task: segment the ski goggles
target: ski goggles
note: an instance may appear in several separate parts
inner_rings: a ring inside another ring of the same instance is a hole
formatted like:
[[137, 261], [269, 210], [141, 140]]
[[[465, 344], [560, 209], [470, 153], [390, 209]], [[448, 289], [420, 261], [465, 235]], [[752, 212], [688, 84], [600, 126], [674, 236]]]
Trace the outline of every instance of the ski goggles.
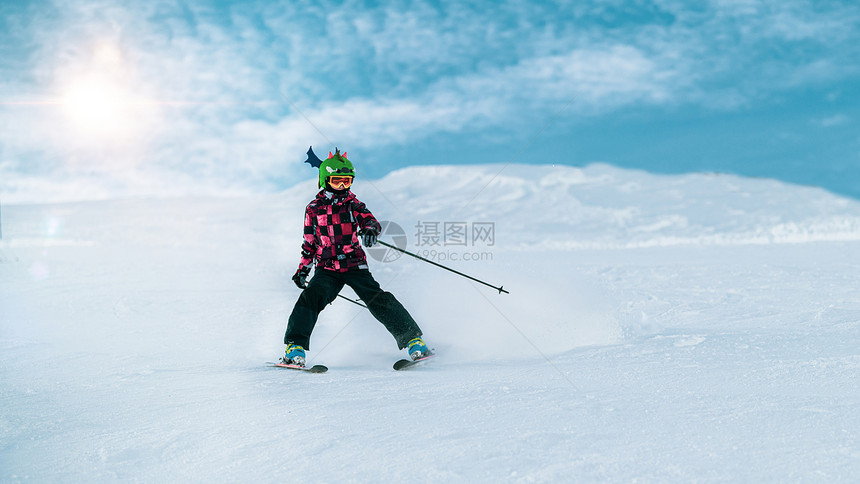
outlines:
[[330, 176], [328, 179], [328, 183], [334, 188], [339, 189], [343, 189], [348, 188], [352, 185], [353, 177], [351, 176]]

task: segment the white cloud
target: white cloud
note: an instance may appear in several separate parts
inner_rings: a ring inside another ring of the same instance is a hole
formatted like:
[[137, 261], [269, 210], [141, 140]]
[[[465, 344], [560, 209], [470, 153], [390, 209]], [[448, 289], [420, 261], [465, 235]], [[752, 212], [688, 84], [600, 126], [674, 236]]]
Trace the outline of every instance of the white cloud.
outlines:
[[636, 47], [628, 45], [612, 45], [598, 48], [577, 49], [565, 54], [528, 60], [516, 67], [511, 84], [532, 86], [537, 94], [552, 98], [576, 96], [578, 104], [587, 104], [598, 110], [609, 110], [619, 106], [638, 102], [657, 103], [672, 101], [673, 85], [677, 82], [671, 68], [661, 64], [661, 59], [652, 58]]
[[820, 118], [814, 119], [813, 123], [821, 127], [827, 128], [841, 126], [848, 124], [852, 119], [846, 115], [842, 114], [836, 114], [831, 116]]
[[646, 58], [643, 53], [629, 46], [613, 46], [599, 51], [579, 50], [563, 55], [528, 60], [516, 66], [443, 80], [428, 87], [422, 95], [402, 98], [390, 97], [356, 98], [340, 102], [330, 102], [318, 107], [302, 111], [304, 116], [292, 113], [277, 123], [253, 123], [254, 130], [244, 130], [263, 143], [277, 133], [290, 137], [293, 151], [301, 147], [301, 139], [322, 138], [328, 143], [362, 147], [369, 147], [392, 143], [401, 144], [441, 132], [456, 132], [466, 129], [476, 129], [498, 123], [500, 119], [509, 120], [517, 111], [523, 113], [524, 106], [552, 104], [558, 107], [576, 97], [574, 111], [596, 112], [635, 102], [663, 103], [671, 99], [675, 79], [671, 70], [659, 67], [657, 62]]

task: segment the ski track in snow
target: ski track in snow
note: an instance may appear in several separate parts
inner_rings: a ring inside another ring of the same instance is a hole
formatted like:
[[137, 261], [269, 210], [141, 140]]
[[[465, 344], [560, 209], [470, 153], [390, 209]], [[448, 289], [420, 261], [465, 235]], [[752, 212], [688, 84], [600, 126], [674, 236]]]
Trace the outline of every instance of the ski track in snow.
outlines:
[[406, 257], [387, 263], [371, 261], [374, 275], [412, 311], [439, 357], [416, 371], [394, 372], [390, 365], [402, 356], [385, 330], [362, 309], [339, 300], [321, 314], [308, 362], [328, 364], [330, 372], [315, 376], [263, 366], [279, 356], [284, 326], [298, 292], [289, 280], [298, 262], [303, 207], [313, 196], [312, 182], [277, 195], [244, 198], [137, 200], [4, 205], [0, 270], [0, 482], [226, 481], [391, 482], [633, 482], [856, 482], [860, 477], [860, 349], [860, 204], [813, 188], [721, 175], [657, 176], [599, 165], [582, 169], [511, 165], [471, 200], [502, 166], [407, 168], [369, 184], [358, 179], [354, 190], [380, 219], [397, 222], [412, 242], [420, 222], [495, 222], [495, 244], [473, 249], [492, 253], [492, 261], [441, 261], [512, 291], [507, 296]]

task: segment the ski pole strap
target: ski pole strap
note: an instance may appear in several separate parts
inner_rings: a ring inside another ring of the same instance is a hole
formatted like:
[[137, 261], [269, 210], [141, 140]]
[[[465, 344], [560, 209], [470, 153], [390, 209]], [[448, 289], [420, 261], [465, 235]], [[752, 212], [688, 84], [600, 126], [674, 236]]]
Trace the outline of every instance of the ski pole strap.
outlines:
[[486, 282], [443, 265], [428, 259], [380, 240], [377, 240], [377, 243], [387, 247], [398, 251], [451, 272], [499, 291], [500, 294], [503, 293], [509, 294], [509, 291], [505, 290], [502, 286], [496, 287]]

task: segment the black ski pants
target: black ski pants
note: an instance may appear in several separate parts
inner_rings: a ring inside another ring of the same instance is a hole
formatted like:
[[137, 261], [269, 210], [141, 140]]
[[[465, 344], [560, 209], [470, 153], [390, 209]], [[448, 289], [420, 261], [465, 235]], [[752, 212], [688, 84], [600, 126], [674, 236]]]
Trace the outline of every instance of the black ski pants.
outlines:
[[339, 272], [318, 268], [298, 299], [289, 318], [284, 340], [284, 344], [297, 344], [309, 350], [310, 336], [316, 324], [320, 312], [335, 299], [344, 285], [349, 285], [366, 305], [373, 316], [382, 323], [395, 339], [400, 349], [405, 348], [410, 340], [422, 335], [420, 328], [400, 302], [391, 293], [383, 291], [368, 269], [353, 270], [346, 272]]

